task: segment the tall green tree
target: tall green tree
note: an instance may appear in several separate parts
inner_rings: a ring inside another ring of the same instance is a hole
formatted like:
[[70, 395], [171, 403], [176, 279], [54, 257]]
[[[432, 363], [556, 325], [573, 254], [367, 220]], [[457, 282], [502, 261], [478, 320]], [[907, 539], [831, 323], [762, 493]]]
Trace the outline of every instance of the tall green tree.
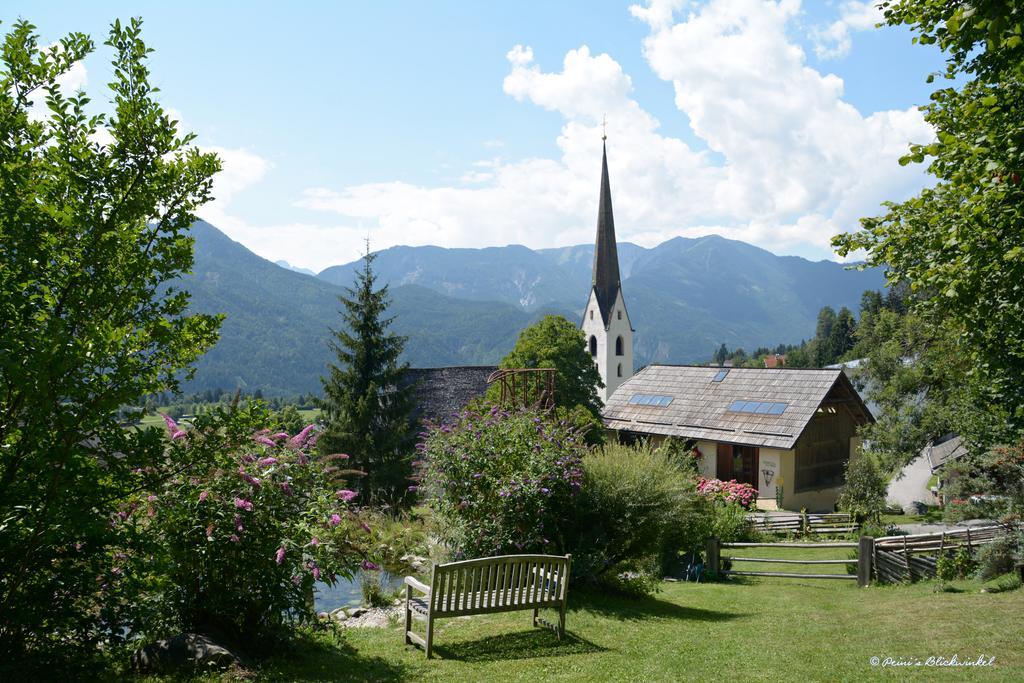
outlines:
[[161, 433], [123, 430], [116, 415], [120, 406], [141, 404], [142, 397], [176, 389], [180, 372], [217, 340], [218, 318], [186, 314], [188, 295], [168, 284], [193, 266], [192, 242], [187, 233], [195, 209], [210, 198], [211, 178], [221, 168], [215, 155], [198, 152], [161, 107], [149, 82], [148, 50], [141, 38], [141, 21], [114, 22], [106, 44], [114, 54], [111, 71], [112, 114], [94, 114], [85, 93], [65, 94], [57, 80], [96, 47], [86, 35], [74, 32], [50, 47], [41, 47], [33, 25], [18, 21], [3, 40], [0, 81], [0, 517], [0, 659], [5, 663], [35, 654], [56, 662], [66, 658], [44, 654], [51, 646], [92, 654], [110, 626], [120, 584], [110, 557], [124, 540], [110, 522], [118, 499], [167, 473], [156, 469], [164, 442]]
[[500, 368], [540, 368], [549, 367], [555, 369], [555, 401], [558, 406], [571, 409], [576, 406], [584, 406], [593, 416], [599, 416], [602, 405], [596, 390], [603, 385], [595, 363], [587, 351], [585, 336], [578, 326], [562, 316], [548, 315], [521, 332], [513, 349], [500, 363]]
[[362, 504], [402, 505], [408, 498], [414, 435], [410, 420], [413, 401], [411, 389], [403, 382], [408, 363], [398, 363], [407, 339], [387, 331], [394, 319], [385, 317], [390, 300], [387, 285], [375, 290], [376, 277], [371, 269], [375, 255], [367, 251], [353, 288], [346, 288], [346, 295], [340, 296], [344, 326], [333, 333], [334, 339], [328, 344], [339, 362], [329, 365], [329, 375], [322, 379], [325, 397], [318, 402], [326, 419], [326, 427], [318, 442], [319, 451], [324, 454], [344, 453], [350, 456], [349, 465], [365, 474], [354, 479]]
[[887, 24], [909, 26], [920, 44], [937, 45], [947, 56], [945, 73], [935, 74], [951, 83], [935, 91], [922, 111], [936, 133], [935, 141], [914, 143], [900, 164], [925, 162], [936, 183], [906, 202], [888, 204], [885, 216], [862, 219], [862, 231], [836, 236], [832, 242], [842, 256], [865, 248], [869, 265], [886, 265], [890, 282], [910, 285], [910, 305], [926, 324], [958, 331], [960, 352], [971, 358], [972, 366], [964, 380], [971, 383], [980, 411], [995, 414], [1007, 408], [1011, 420], [977, 437], [981, 440], [1010, 438], [1024, 426], [1024, 229], [1024, 76], [1024, 0], [893, 0], [882, 3]]

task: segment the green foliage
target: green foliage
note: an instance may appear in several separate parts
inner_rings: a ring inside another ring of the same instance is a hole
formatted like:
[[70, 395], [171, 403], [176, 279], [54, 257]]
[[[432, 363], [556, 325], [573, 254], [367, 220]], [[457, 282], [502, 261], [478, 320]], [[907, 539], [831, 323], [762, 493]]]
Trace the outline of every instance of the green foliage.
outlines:
[[697, 448], [684, 439], [669, 436], [665, 438], [658, 448], [665, 456], [673, 462], [688, 476], [696, 478], [699, 472], [699, 466], [701, 455]]
[[[122, 431], [116, 413], [122, 405], [139, 405], [144, 395], [177, 386], [178, 374], [217, 340], [217, 317], [186, 315], [188, 294], [166, 285], [192, 266], [192, 244], [186, 235], [194, 210], [209, 199], [212, 177], [221, 167], [216, 157], [191, 147], [192, 135], [181, 136], [154, 97], [146, 61], [150, 52], [141, 39], [141, 21], [114, 22], [106, 44], [113, 53], [110, 81], [112, 114], [87, 115], [91, 100], [83, 93], [65, 94], [58, 79], [94, 50], [94, 42], [78, 32], [42, 48], [31, 24], [17, 21], [3, 41], [0, 74], [0, 300], [0, 557], [0, 658], [9, 660], [59, 647], [90, 655], [105, 637], [102, 622], [118, 602], [102, 593], [98, 577], [110, 572], [110, 548], [120, 543], [120, 534], [108, 527], [108, 515], [114, 502], [140, 485], [140, 472], [159, 451], [159, 437]], [[109, 143], [96, 141], [101, 128], [109, 134]]]
[[576, 504], [582, 479], [581, 461], [587, 447], [579, 434], [564, 421], [552, 422], [546, 414], [523, 409], [512, 412], [493, 407], [485, 412], [464, 411], [454, 424], [432, 428], [418, 447], [422, 456], [419, 475], [422, 489], [437, 516], [439, 531], [462, 558], [525, 552], [563, 552], [567, 542], [564, 536], [565, 521]]
[[386, 569], [393, 572], [402, 571], [406, 572], [414, 570], [409, 561], [410, 556], [425, 558], [430, 557], [430, 529], [425, 520], [408, 512], [393, 514], [383, 511], [367, 509], [361, 513], [362, 518], [368, 523], [372, 530], [368, 544], [367, 554]]
[[995, 517], [1004, 516], [1020, 519], [1024, 516], [1024, 439], [1011, 447], [999, 446], [978, 455], [971, 454], [947, 466], [949, 482], [945, 492], [952, 498], [951, 508], [969, 507], [962, 502], [977, 494], [984, 494], [990, 500], [986, 505], [987, 516]]
[[272, 429], [294, 434], [301, 430], [304, 425], [304, 421], [297, 408], [293, 405], [286, 405], [272, 416]]
[[113, 520], [130, 528], [151, 546], [125, 562], [131, 570], [153, 579], [146, 598], [153, 603], [153, 613], [131, 627], [134, 632], [156, 637], [177, 632], [221, 633], [259, 653], [291, 637], [295, 623], [311, 623], [316, 616], [307, 600], [317, 580], [333, 583], [337, 577], [352, 578], [368, 538], [362, 522], [347, 507], [355, 493], [343, 488], [338, 466], [342, 459], [310, 455], [316, 440], [316, 429], [311, 425], [294, 435], [262, 429], [271, 416], [257, 401], [238, 409], [221, 409], [196, 419], [195, 427], [187, 432], [168, 422], [172, 435], [165, 463], [189, 463], [188, 468], [124, 504]]
[[887, 481], [880, 471], [871, 455], [866, 453], [861, 453], [849, 460], [846, 466], [845, 481], [837, 501], [838, 508], [849, 513], [856, 522], [870, 522], [879, 523], [885, 508], [887, 488]]
[[387, 331], [394, 319], [384, 317], [389, 304], [388, 287], [374, 289], [375, 279], [371, 266], [375, 256], [367, 251], [362, 270], [358, 273], [354, 289], [348, 287], [346, 296], [338, 298], [343, 306], [344, 328], [333, 333], [335, 338], [329, 345], [339, 361], [329, 366], [329, 375], [322, 380], [325, 395], [320, 404], [327, 425], [319, 443], [320, 452], [325, 454], [344, 453], [351, 457], [351, 465], [366, 474], [356, 482], [363, 503], [399, 506], [406, 502], [410, 476], [413, 435], [410, 417], [412, 406], [411, 387], [402, 388], [402, 378], [409, 365], [398, 363], [406, 339]]
[[[600, 413], [601, 403], [596, 390], [603, 386], [596, 366], [586, 349], [585, 337], [579, 327], [562, 316], [547, 315], [538, 322], [523, 330], [511, 352], [500, 363], [500, 368], [555, 368], [555, 401], [558, 406], [570, 408], [581, 404], [596, 416]], [[497, 394], [488, 394], [495, 399]]]
[[[616, 583], [622, 574], [646, 574], [649, 579], [661, 578], [658, 572], [674, 565], [680, 551], [701, 545], [705, 537], [701, 516], [704, 509], [696, 499], [693, 482], [677, 459], [664, 449], [654, 450], [643, 442], [636, 448], [610, 442], [602, 449], [587, 454], [583, 461], [583, 483], [579, 499], [574, 509], [575, 523], [573, 531], [567, 535], [568, 546], [573, 554], [573, 575], [581, 580]], [[648, 584], [642, 580], [634, 586], [641, 587]]]
[[[937, 138], [932, 142], [913, 144], [900, 164], [929, 162], [928, 171], [938, 181], [907, 202], [888, 204], [885, 216], [862, 219], [862, 231], [837, 236], [832, 242], [842, 256], [863, 248], [871, 265], [885, 265], [890, 282], [908, 284], [912, 292], [911, 307], [930, 328], [950, 330], [956, 336], [957, 352], [972, 364], [962, 379], [977, 413], [1006, 414], [1010, 433], [1020, 430], [1024, 422], [1024, 233], [1019, 227], [1024, 221], [1024, 144], [1024, 50], [1021, 33], [1024, 5], [1018, 0], [979, 0], [971, 3], [936, 0], [895, 0], [884, 3], [887, 24], [909, 26], [921, 44], [937, 44], [947, 55], [944, 79], [962, 81], [962, 87], [946, 86], [935, 91], [923, 111]], [[980, 438], [983, 445], [995, 442]]]
[[1014, 533], [1008, 532], [996, 538], [993, 542], [985, 544], [979, 547], [976, 553], [977, 568], [975, 577], [983, 581], [987, 581], [1012, 571], [1016, 562], [1021, 561], [1024, 550], [1024, 533], [1018, 531]]
[[395, 593], [387, 588], [384, 582], [381, 572], [376, 570], [365, 570], [360, 573], [360, 584], [363, 600], [363, 604], [370, 607], [378, 608], [390, 606], [395, 598]]
[[936, 563], [936, 577], [943, 581], [967, 578], [975, 572], [976, 564], [971, 552], [963, 545], [955, 552], [948, 552], [939, 557]]

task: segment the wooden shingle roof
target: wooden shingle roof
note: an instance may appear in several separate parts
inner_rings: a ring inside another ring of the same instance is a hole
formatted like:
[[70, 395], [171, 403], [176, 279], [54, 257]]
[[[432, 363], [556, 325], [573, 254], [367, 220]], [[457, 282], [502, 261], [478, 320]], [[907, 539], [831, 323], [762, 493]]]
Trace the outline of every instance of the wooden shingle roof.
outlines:
[[[819, 407], [849, 411], [858, 425], [874, 419], [841, 369], [729, 368], [726, 376], [719, 382], [712, 381], [724, 368], [699, 366], [651, 365], [627, 380], [611, 396], [602, 412], [604, 423], [610, 429], [726, 442], [743, 445], [784, 449], [792, 449]], [[729, 410], [735, 401], [786, 404], [780, 414], [759, 414]], [[673, 400], [666, 406], [629, 403], [636, 395], [667, 396]]]

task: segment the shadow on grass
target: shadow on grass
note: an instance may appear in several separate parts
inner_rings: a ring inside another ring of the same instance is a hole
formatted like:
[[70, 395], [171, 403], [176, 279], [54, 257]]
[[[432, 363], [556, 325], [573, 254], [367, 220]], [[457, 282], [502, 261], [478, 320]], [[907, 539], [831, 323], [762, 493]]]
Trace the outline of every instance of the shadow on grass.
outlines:
[[722, 622], [746, 616], [740, 613], [725, 612], [689, 607], [660, 599], [656, 596], [644, 597], [632, 597], [614, 594], [601, 593], [591, 590], [578, 591], [575, 596], [570, 596], [568, 611], [589, 611], [600, 615], [613, 617], [619, 620], [636, 621], [651, 619], [670, 619], [711, 622]]
[[321, 639], [307, 636], [300, 639], [293, 651], [266, 661], [258, 670], [258, 680], [282, 681], [399, 681], [408, 680], [407, 667], [400, 663], [362, 654], [342, 638]]
[[434, 644], [434, 652], [438, 657], [468, 662], [483, 662], [563, 656], [600, 652], [608, 650], [568, 631], [560, 642], [551, 631], [544, 629], [532, 629], [528, 631], [490, 636], [475, 640], [446, 645]]

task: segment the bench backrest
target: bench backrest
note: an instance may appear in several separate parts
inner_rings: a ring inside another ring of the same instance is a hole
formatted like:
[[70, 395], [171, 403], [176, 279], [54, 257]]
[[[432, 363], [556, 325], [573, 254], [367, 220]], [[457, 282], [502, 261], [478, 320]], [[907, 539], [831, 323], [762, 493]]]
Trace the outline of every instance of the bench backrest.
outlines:
[[572, 556], [530, 555], [510, 555], [475, 559], [434, 566], [431, 582], [431, 611], [436, 614], [457, 615], [475, 614], [538, 607], [555, 607], [565, 602]]

